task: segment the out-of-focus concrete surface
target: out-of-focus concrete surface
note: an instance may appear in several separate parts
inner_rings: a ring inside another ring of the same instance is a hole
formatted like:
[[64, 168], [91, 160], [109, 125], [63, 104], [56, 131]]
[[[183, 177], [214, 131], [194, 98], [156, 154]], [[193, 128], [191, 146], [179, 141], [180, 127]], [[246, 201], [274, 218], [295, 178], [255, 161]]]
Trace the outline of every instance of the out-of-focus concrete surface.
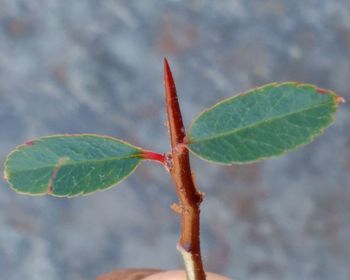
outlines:
[[[2, 162], [10, 150], [26, 140], [48, 134], [89, 132], [116, 136], [137, 145], [164, 152], [169, 148], [163, 103], [162, 58], [167, 55], [173, 68], [186, 124], [202, 110], [223, 98], [265, 83], [292, 80], [317, 84], [350, 99], [350, 0], [262, 0], [181, 1], [53, 0], [0, 0], [0, 155]], [[238, 280], [300, 279], [305, 280], [350, 280], [350, 107], [346, 103], [338, 111], [336, 123], [312, 144], [281, 158], [243, 166], [217, 166], [192, 158], [198, 185], [207, 195], [202, 210], [203, 253], [207, 270], [223, 274]], [[181, 259], [175, 248], [179, 234], [179, 218], [168, 207], [177, 200], [169, 178], [159, 165], [144, 162], [130, 178], [111, 190], [84, 197], [69, 199], [21, 196], [12, 191], [4, 181], [0, 181], [0, 278], [6, 280], [29, 279], [33, 280], [92, 279], [98, 275], [118, 268], [139, 267], [168, 269], [181, 267]]]

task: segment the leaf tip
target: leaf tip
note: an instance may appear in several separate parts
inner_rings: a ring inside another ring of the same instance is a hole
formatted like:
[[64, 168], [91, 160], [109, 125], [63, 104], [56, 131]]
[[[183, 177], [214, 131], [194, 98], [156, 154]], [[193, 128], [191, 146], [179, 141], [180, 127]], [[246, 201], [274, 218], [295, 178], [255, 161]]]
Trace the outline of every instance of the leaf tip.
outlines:
[[341, 104], [347, 103], [346, 102], [345, 98], [344, 98], [340, 96], [336, 96], [336, 102], [338, 105]]
[[[321, 88], [316, 87], [318, 88], [315, 89], [317, 93], [322, 94], [328, 94], [333, 93], [334, 95], [334, 92], [333, 91]], [[338, 105], [341, 104], [345, 103], [346, 102], [345, 98], [344, 98], [340, 96], [335, 96], [335, 101]]]

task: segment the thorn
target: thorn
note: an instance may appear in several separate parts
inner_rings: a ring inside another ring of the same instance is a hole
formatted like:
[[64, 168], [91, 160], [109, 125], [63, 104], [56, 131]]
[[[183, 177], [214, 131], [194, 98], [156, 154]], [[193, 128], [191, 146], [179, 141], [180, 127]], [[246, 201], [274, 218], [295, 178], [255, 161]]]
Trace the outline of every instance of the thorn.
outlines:
[[168, 119], [170, 135], [172, 148], [174, 148], [178, 143], [182, 143], [186, 133], [184, 127], [181, 113], [175, 84], [171, 70], [168, 62], [166, 58], [164, 58], [164, 82], [165, 90], [166, 104]]
[[173, 98], [177, 98], [176, 93], [175, 83], [173, 77], [167, 58], [164, 58], [164, 79], [165, 85], [169, 90], [169, 92], [168, 92], [172, 99]]

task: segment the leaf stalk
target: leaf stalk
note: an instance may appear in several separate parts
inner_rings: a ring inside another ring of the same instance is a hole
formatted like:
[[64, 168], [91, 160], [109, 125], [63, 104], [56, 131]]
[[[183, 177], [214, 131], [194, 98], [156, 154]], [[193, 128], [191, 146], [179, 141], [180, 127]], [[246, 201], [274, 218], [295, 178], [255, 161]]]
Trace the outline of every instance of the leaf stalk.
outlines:
[[164, 154], [160, 154], [152, 151], [143, 151], [141, 155], [141, 156], [143, 159], [156, 161], [164, 165], [165, 165], [166, 157]]

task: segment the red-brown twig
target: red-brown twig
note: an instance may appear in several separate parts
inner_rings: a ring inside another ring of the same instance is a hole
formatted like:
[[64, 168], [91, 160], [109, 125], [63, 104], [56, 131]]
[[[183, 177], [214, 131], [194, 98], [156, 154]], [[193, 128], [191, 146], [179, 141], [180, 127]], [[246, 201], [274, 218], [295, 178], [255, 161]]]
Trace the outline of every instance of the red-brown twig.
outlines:
[[188, 150], [184, 144], [184, 140], [186, 135], [178, 100], [175, 84], [172, 75], [168, 62], [164, 58], [164, 77], [167, 112], [172, 149], [171, 153], [172, 159], [172, 164], [169, 171], [175, 184], [177, 194], [179, 198], [179, 206], [182, 224], [182, 231], [179, 243], [178, 248], [182, 255], [186, 266], [187, 276], [189, 280], [205, 280], [205, 274], [201, 257], [200, 242], [200, 205], [204, 196], [197, 189], [194, 183], [191, 170]]

